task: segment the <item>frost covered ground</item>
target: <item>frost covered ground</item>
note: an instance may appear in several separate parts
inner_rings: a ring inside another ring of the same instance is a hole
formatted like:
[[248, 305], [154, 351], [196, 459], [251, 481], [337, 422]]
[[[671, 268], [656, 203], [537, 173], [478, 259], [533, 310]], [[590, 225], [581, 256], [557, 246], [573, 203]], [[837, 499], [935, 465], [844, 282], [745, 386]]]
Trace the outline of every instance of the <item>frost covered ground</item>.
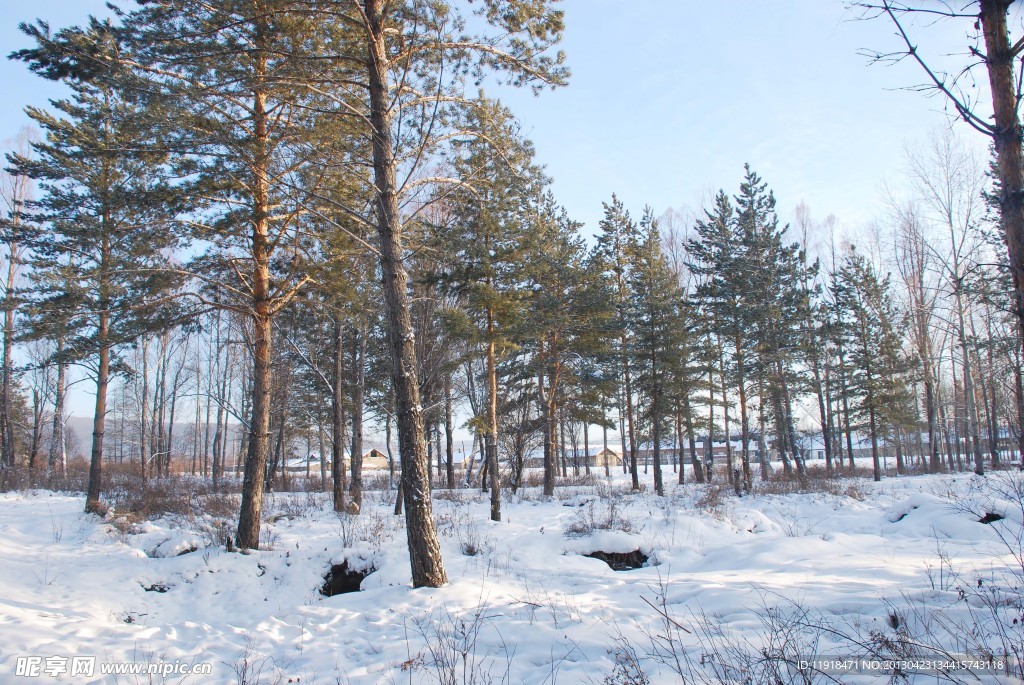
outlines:
[[[277, 493], [266, 503], [265, 550], [244, 555], [224, 549], [222, 521], [209, 515], [175, 516], [135, 522], [83, 515], [83, 498], [38, 491], [0, 495], [0, 682], [245, 683], [568, 683], [783, 682], [888, 682], [882, 671], [821, 672], [802, 662], [815, 655], [851, 658], [982, 656], [984, 651], [1020, 653], [1023, 641], [1021, 537], [1024, 478], [1010, 471], [983, 479], [968, 475], [837, 481], [832, 491], [743, 497], [697, 485], [678, 486], [667, 498], [630, 494], [622, 481], [560, 488], [557, 500], [544, 502], [533, 489], [505, 498], [502, 523], [489, 522], [487, 501], [473, 490], [444, 493], [434, 503], [450, 585], [439, 589], [412, 590], [401, 517], [391, 516], [391, 493], [370, 492], [361, 517], [335, 516], [324, 494]], [[319, 592], [332, 565], [345, 562], [350, 569], [370, 571], [359, 592], [326, 597]], [[911, 682], [1021, 682], [1019, 667], [1000, 673], [972, 670], [911, 676]], [[617, 572], [587, 552], [626, 553], [636, 549], [650, 558], [642, 568]], [[156, 664], [165, 674], [100, 674], [101, 665]], [[97, 656], [94, 674], [70, 676], [71, 656]], [[210, 663], [211, 675], [183, 675], [185, 668]], [[22, 675], [32, 662], [43, 670], [38, 676]], [[1005, 518], [991, 523], [978, 522], [988, 512]]]

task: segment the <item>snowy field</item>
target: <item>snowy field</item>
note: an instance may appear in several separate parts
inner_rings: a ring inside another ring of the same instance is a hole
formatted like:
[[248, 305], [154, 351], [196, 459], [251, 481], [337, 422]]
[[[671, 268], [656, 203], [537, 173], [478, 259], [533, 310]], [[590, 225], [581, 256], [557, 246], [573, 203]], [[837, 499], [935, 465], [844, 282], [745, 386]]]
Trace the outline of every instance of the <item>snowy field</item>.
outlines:
[[[1016, 471], [981, 478], [967, 475], [836, 481], [830, 491], [736, 497], [727, 491], [696, 485], [677, 486], [667, 498], [630, 494], [621, 480], [559, 489], [556, 501], [542, 501], [534, 489], [505, 497], [502, 523], [489, 522], [487, 500], [474, 490], [441, 493], [434, 505], [450, 584], [442, 589], [411, 589], [402, 518], [391, 515], [391, 493], [371, 492], [360, 517], [334, 515], [325, 494], [275, 494], [267, 501], [264, 550], [245, 555], [225, 550], [223, 521], [206, 514], [133, 521], [83, 515], [83, 498], [40, 492], [0, 494], [0, 683], [451, 683], [904, 682], [880, 670], [889, 657], [914, 657], [924, 671], [955, 657], [1021, 652], [1023, 640], [1021, 536], [1024, 478]], [[1020, 683], [1020, 667], [990, 670], [970, 662], [949, 673], [907, 674], [910, 682]], [[349, 570], [368, 572], [358, 592], [323, 596], [325, 574], [343, 561]], [[649, 557], [639, 569], [619, 571], [585, 554], [599, 551]], [[858, 671], [815, 669], [813, 656], [867, 660]], [[109, 675], [100, 670], [134, 665], [164, 673]], [[96, 657], [92, 669], [80, 660], [72, 664], [72, 657]], [[980, 523], [987, 513], [1003, 520]]]

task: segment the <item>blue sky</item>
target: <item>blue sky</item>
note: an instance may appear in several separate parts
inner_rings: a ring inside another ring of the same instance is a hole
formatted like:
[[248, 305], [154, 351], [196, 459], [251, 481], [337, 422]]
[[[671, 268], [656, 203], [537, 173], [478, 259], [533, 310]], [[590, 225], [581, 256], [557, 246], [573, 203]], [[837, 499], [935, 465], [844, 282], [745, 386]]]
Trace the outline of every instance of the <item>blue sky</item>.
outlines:
[[[850, 228], [868, 222], [881, 212], [880, 185], [885, 180], [898, 185], [903, 145], [925, 138], [933, 127], [951, 125], [941, 100], [901, 89], [922, 81], [916, 65], [870, 66], [859, 49], [893, 50], [899, 45], [888, 23], [859, 21], [839, 0], [658, 1], [568, 0], [565, 47], [574, 73], [570, 87], [534, 98], [524, 93], [505, 98], [519, 115], [555, 181], [556, 196], [592, 228], [601, 215], [600, 203], [616, 191], [636, 215], [645, 203], [660, 211], [697, 201], [703, 190], [736, 190], [746, 161], [775, 189], [783, 219], [803, 200], [818, 218], [832, 212]], [[946, 54], [964, 49], [964, 24], [914, 26], [925, 52], [940, 62]], [[984, 149], [984, 139], [959, 122], [953, 126]]]
[[[566, 0], [565, 49], [574, 74], [569, 87], [535, 97], [527, 92], [493, 91], [517, 113], [554, 181], [554, 193], [574, 217], [595, 231], [602, 204], [616, 192], [637, 217], [647, 203], [659, 213], [670, 207], [696, 207], [701, 195], [721, 188], [735, 192], [747, 161], [774, 188], [782, 220], [791, 221], [794, 206], [806, 201], [816, 219], [835, 213], [843, 230], [850, 234], [884, 214], [883, 182], [899, 190], [904, 145], [922, 141], [937, 127], [951, 126], [983, 151], [987, 142], [962, 123], [952, 123], [941, 100], [904, 89], [923, 80], [916, 65], [870, 66], [859, 49], [893, 50], [900, 46], [891, 26], [883, 21], [858, 21], [841, 0], [633, 0]], [[17, 30], [17, 22], [42, 18], [56, 28], [84, 21], [90, 12], [105, 12], [103, 0], [6, 0], [0, 4], [0, 45], [4, 54], [29, 44]], [[26, 104], [43, 105], [62, 90], [32, 75], [22, 63], [0, 60], [4, 96], [0, 101], [0, 140], [13, 137], [28, 120], [21, 111]], [[939, 65], [947, 54], [964, 52], [966, 23], [910, 26], [926, 54]]]
[[[801, 200], [819, 217], [833, 212], [849, 228], [868, 222], [880, 212], [879, 191], [882, 181], [898, 182], [903, 144], [923, 139], [933, 127], [951, 125], [942, 100], [900, 89], [923, 79], [915, 65], [869, 66], [861, 48], [890, 49], [899, 46], [892, 29], [885, 21], [858, 21], [841, 0], [725, 0], [710, 3], [691, 0], [565, 0], [567, 30], [563, 45], [574, 73], [569, 87], [535, 97], [525, 91], [496, 93], [518, 114], [555, 182], [554, 190], [572, 214], [593, 230], [601, 214], [601, 202], [616, 192], [637, 215], [646, 203], [657, 210], [696, 204], [702, 192], [736, 188], [746, 161], [774, 188], [784, 220]], [[105, 12], [103, 0], [8, 0], [0, 5], [0, 44], [5, 52], [28, 45], [16, 23], [39, 17], [58, 27], [83, 21], [90, 12]], [[61, 89], [30, 74], [20, 62], [0, 61], [0, 82], [5, 83], [5, 96], [0, 102], [0, 140], [12, 137], [27, 120], [21, 110], [25, 104], [43, 105]], [[951, 23], [912, 27], [925, 52], [938, 61], [943, 54], [963, 50], [965, 25]], [[961, 123], [954, 126], [981, 147], [985, 142]]]

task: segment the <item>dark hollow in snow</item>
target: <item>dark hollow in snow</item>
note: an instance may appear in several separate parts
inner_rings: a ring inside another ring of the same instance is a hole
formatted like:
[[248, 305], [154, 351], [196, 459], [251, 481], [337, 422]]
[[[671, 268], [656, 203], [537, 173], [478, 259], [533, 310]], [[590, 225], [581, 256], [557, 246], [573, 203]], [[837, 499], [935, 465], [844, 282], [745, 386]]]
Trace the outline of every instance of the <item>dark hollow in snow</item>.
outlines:
[[631, 551], [633, 552], [622, 553], [598, 551], [585, 555], [590, 558], [598, 559], [605, 562], [615, 571], [624, 571], [631, 570], [643, 567], [648, 562], [649, 557], [638, 550]]
[[144, 591], [149, 592], [166, 593], [170, 587], [165, 584], [161, 583], [155, 583], [148, 586], [143, 586]]
[[331, 597], [340, 594], [360, 591], [361, 582], [377, 569], [371, 568], [361, 571], [350, 570], [346, 561], [339, 565], [333, 565], [324, 577], [325, 581], [320, 591], [323, 596]]
[[1005, 518], [1003, 515], [996, 513], [988, 512], [981, 518], [977, 521], [984, 524], [990, 524], [997, 521], [1003, 520]]
[[899, 522], [906, 518], [910, 512], [918, 508], [917, 506], [912, 506], [907, 511], [903, 513], [893, 521], [894, 523]]

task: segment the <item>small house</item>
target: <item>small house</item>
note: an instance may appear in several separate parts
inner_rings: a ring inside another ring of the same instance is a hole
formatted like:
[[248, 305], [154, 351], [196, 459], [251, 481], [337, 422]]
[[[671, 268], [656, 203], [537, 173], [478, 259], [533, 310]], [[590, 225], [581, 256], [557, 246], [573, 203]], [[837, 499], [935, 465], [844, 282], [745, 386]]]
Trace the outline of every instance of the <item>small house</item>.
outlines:
[[[389, 461], [387, 455], [375, 448], [372, 448], [364, 453], [362, 459], [362, 467], [364, 471], [375, 470], [389, 470]], [[400, 466], [397, 458], [394, 463], [397, 469]]]

